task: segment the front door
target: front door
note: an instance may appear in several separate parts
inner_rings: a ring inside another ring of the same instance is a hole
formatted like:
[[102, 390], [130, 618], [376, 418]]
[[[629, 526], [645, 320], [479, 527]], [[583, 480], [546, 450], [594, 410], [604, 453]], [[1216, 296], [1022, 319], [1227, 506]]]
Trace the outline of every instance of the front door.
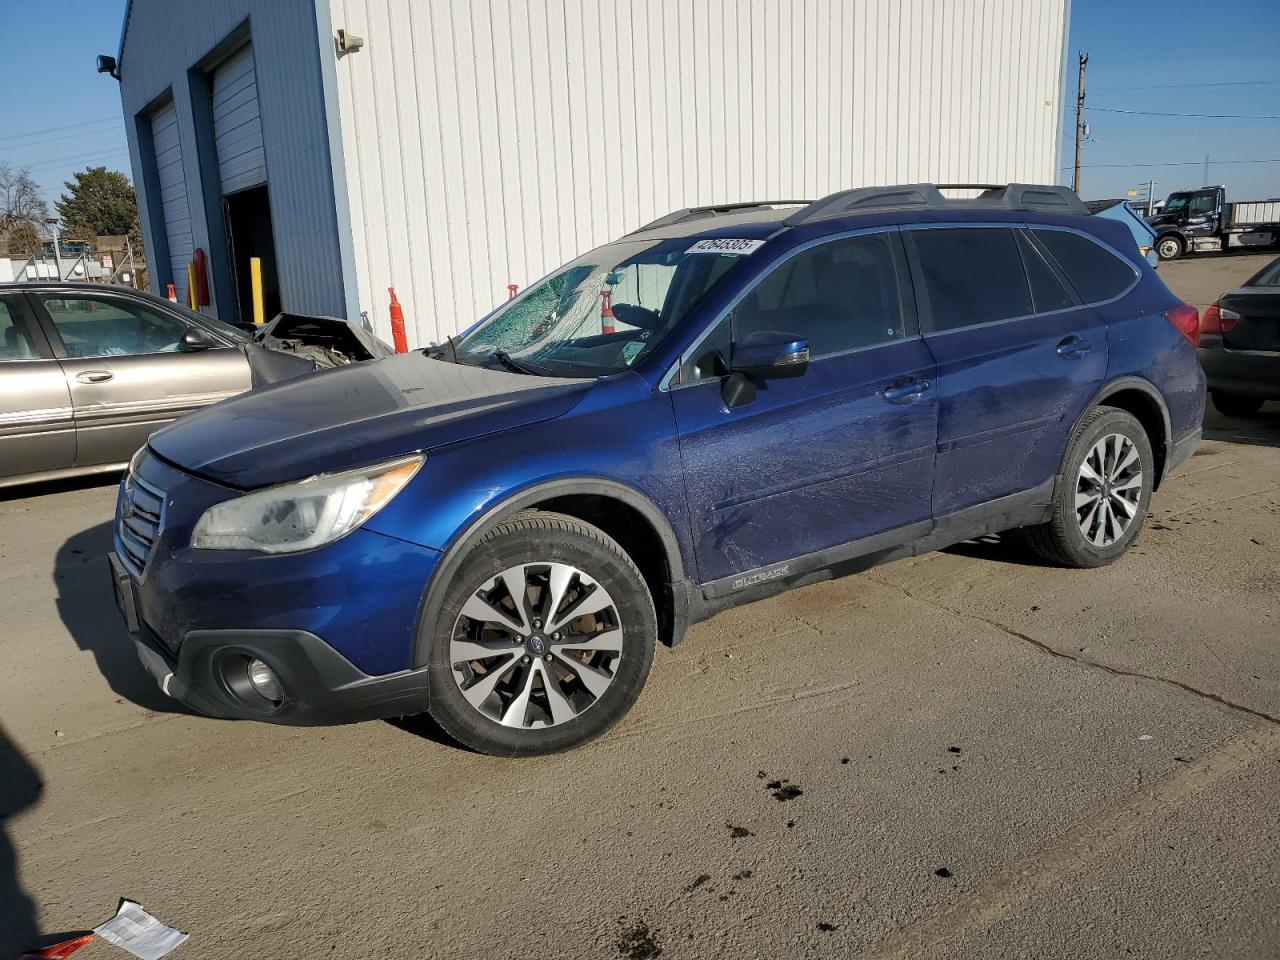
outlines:
[[938, 365], [939, 415], [934, 517], [1038, 487], [1056, 474], [1073, 424], [1101, 385], [1107, 366], [1107, 335], [1102, 319], [1091, 308], [1079, 306], [1037, 248], [1018, 230], [1007, 225], [904, 229], [921, 302], [921, 322], [926, 342]]
[[[898, 232], [886, 230], [841, 238], [805, 248], [773, 267], [687, 355], [672, 393], [700, 580], [716, 595], [733, 592], [769, 578], [791, 576], [832, 559], [856, 540], [874, 550], [876, 534], [928, 532], [937, 411], [933, 361], [917, 333]], [[760, 382], [753, 401], [729, 409], [722, 395], [723, 374], [732, 360], [733, 345], [749, 333], [769, 330], [790, 333], [809, 340], [811, 361], [803, 377]]]
[[69, 468], [75, 461], [75, 435], [70, 395], [62, 369], [30, 314], [26, 297], [22, 295], [0, 295], [0, 479]]
[[126, 462], [156, 429], [187, 412], [250, 388], [248, 364], [242, 352], [228, 346], [189, 352], [181, 347], [188, 323], [174, 315], [131, 298], [78, 290], [39, 293], [36, 299], [44, 308], [55, 350], [60, 350], [76, 423], [76, 467]]

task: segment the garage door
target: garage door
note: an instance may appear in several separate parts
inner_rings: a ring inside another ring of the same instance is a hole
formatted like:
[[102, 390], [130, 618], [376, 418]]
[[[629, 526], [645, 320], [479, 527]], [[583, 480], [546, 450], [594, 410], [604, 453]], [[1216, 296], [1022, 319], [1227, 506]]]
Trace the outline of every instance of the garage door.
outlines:
[[187, 187], [179, 138], [176, 110], [170, 104], [153, 114], [151, 121], [153, 142], [168, 253], [172, 279], [177, 289], [180, 301], [185, 299], [187, 282], [187, 264], [193, 254], [192, 226], [187, 196]]
[[245, 46], [215, 70], [212, 85], [212, 105], [215, 137], [221, 187], [223, 195], [266, 183], [266, 171], [252, 46]]

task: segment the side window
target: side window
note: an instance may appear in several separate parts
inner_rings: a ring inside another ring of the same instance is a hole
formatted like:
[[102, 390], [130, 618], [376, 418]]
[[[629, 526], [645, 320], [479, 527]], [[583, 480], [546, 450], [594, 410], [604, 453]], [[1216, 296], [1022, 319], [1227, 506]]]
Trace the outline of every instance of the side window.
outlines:
[[1122, 293], [1133, 284], [1137, 277], [1137, 271], [1134, 266], [1095, 242], [1079, 234], [1062, 230], [1036, 229], [1033, 234], [1047, 249], [1085, 302], [1094, 303], [1110, 299]]
[[141, 355], [178, 352], [186, 326], [182, 321], [157, 311], [115, 299], [90, 294], [73, 297], [41, 296], [69, 357], [76, 358]]
[[1018, 232], [1018, 240], [1031, 290], [1034, 308], [1038, 314], [1072, 307], [1074, 303], [1073, 299], [1045, 260], [1043, 255], [1023, 233]]
[[0, 362], [16, 360], [28, 360], [40, 358], [28, 330], [21, 310], [17, 304], [7, 299], [0, 299]]
[[1189, 213], [1192, 215], [1198, 215], [1210, 213], [1214, 211], [1216, 207], [1216, 196], [1211, 193], [1202, 193], [1194, 196], [1190, 204]]
[[923, 286], [928, 296], [933, 330], [938, 332], [1032, 314], [1033, 310], [1029, 288], [1013, 230], [1001, 228], [913, 229], [907, 233], [915, 248], [922, 275]]
[[899, 276], [898, 238], [896, 233], [877, 233], [840, 239], [805, 250], [779, 265], [741, 301], [732, 313], [732, 334], [735, 342], [756, 331], [789, 332], [808, 339], [813, 359], [905, 337], [906, 331]]

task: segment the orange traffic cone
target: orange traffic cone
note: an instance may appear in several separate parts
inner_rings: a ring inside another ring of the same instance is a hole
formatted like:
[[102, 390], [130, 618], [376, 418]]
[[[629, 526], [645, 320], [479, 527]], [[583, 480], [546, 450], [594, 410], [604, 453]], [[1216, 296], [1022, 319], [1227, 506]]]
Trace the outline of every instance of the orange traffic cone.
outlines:
[[612, 294], [612, 290], [605, 290], [601, 292], [602, 301], [601, 318], [601, 334], [612, 334], [616, 332], [615, 322], [611, 304]]
[[389, 288], [390, 300], [389, 310], [395, 351], [402, 354], [408, 352], [404, 317], [402, 308], [396, 296], [394, 288]]

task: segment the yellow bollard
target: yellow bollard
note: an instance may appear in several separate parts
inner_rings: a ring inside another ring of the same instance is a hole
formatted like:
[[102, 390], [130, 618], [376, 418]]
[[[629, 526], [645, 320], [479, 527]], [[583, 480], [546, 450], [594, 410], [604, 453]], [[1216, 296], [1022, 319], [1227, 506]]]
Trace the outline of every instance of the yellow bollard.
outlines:
[[250, 272], [252, 299], [253, 321], [255, 325], [261, 325], [265, 322], [261, 262], [259, 257], [250, 258]]
[[187, 297], [187, 302], [190, 309], [194, 310], [198, 310], [197, 298], [196, 265], [194, 261], [189, 261], [187, 265], [187, 280], [188, 284]]

